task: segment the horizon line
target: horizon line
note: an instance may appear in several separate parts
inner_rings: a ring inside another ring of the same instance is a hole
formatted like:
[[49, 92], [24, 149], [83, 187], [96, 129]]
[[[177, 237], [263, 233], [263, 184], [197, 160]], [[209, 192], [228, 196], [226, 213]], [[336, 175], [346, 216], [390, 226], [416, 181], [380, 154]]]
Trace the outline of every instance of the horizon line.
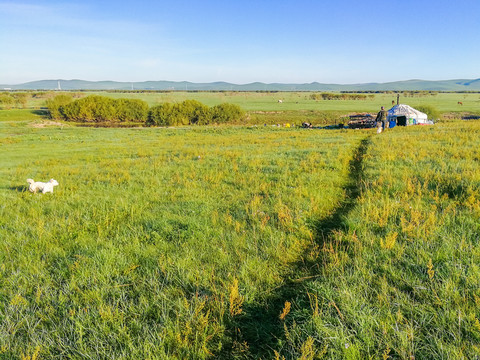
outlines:
[[80, 81], [96, 83], [106, 82], [123, 83], [127, 83], [131, 84], [134, 83], [157, 82], [187, 83], [196, 84], [205, 84], [224, 83], [232, 85], [242, 86], [256, 84], [274, 85], [278, 84], [285, 85], [307, 85], [311, 84], [334, 85], [358, 85], [381, 84], [385, 84], [403, 82], [410, 82], [414, 81], [431, 82], [456, 81], [475, 81], [480, 80], [480, 78], [473, 78], [469, 79], [465, 78], [445, 79], [437, 80], [428, 80], [416, 78], [404, 80], [400, 80], [380, 82], [367, 82], [347, 83], [321, 82], [317, 81], [307, 82], [268, 82], [256, 81], [245, 83], [238, 83], [221, 80], [205, 82], [198, 82], [186, 80], [145, 80], [133, 81], [111, 80], [88, 80], [75, 78], [67, 79], [58, 78], [56, 79], [44, 79], [27, 81], [18, 83], [2, 84], [5, 85], [17, 86], [32, 83], [46, 81], [56, 81], [54, 82], [63, 81], [67, 82], [76, 81]]

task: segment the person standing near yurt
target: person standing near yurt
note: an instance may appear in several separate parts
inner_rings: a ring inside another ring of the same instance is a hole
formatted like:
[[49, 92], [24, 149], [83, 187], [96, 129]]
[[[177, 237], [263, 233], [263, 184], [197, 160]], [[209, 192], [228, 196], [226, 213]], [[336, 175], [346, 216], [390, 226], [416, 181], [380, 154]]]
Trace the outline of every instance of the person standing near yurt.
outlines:
[[387, 116], [387, 112], [384, 108], [384, 106], [382, 106], [380, 111], [378, 113], [376, 118], [376, 122], [377, 128], [388, 128]]

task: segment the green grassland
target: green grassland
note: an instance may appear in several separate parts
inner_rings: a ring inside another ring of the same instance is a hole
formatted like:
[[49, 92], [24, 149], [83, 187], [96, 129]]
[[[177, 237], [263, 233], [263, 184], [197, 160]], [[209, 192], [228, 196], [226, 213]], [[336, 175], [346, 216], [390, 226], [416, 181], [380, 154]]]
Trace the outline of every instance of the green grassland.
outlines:
[[[210, 353], [223, 353], [232, 340], [227, 328], [235, 312], [229, 310], [230, 287], [238, 280], [245, 303], [256, 303], [273, 291], [291, 271], [289, 264], [298, 261], [313, 235], [306, 221], [326, 215], [341, 195], [350, 154], [361, 136], [336, 133], [318, 134], [306, 131], [239, 129], [129, 130], [62, 128], [38, 129], [14, 126], [3, 122], [1, 183], [3, 203], [1, 209], [1, 282], [0, 339], [7, 355], [13, 357], [40, 348], [43, 356], [142, 358], [150, 356], [206, 357]], [[25, 179], [45, 180], [54, 176], [60, 183], [54, 194], [36, 195], [24, 191]]]
[[[165, 102], [178, 103], [188, 99], [197, 100], [209, 106], [214, 106], [223, 103], [230, 103], [238, 105], [248, 113], [245, 123], [256, 124], [274, 124], [293, 123], [300, 124], [304, 121], [321, 125], [332, 124], [342, 122], [342, 117], [352, 113], [363, 112], [377, 113], [382, 105], [388, 109], [396, 99], [396, 93], [376, 93], [364, 100], [313, 100], [311, 95], [320, 93], [301, 92], [191, 92], [174, 91], [168, 92], [69, 92], [76, 98], [93, 94], [108, 96], [114, 98], [128, 98], [145, 100], [151, 107]], [[434, 95], [420, 95], [406, 96], [401, 93], [400, 102], [413, 106], [430, 106], [440, 113], [459, 118], [464, 114], [470, 113], [480, 115], [480, 93], [439, 93]], [[54, 96], [59, 93], [50, 91], [29, 98], [24, 109], [0, 110], [0, 121], [15, 116], [19, 117], [27, 115], [29, 119], [39, 118], [38, 110], [45, 106], [46, 99]], [[28, 109], [33, 113], [29, 116]], [[284, 101], [280, 104], [278, 100]], [[461, 101], [463, 105], [457, 104]]]
[[[311, 100], [311, 92], [184, 92], [174, 92], [144, 93], [127, 93], [117, 92], [113, 93], [103, 92], [95, 92], [95, 94], [106, 95], [117, 98], [127, 97], [145, 100], [150, 106], [165, 102], [180, 102], [187, 99], [195, 99], [209, 106], [217, 105], [224, 102], [237, 104], [247, 111], [312, 111], [310, 110], [345, 112], [377, 112], [380, 106], [391, 107], [393, 100], [396, 104], [396, 93], [386, 94], [382, 93], [374, 94], [374, 99], [360, 100]], [[400, 102], [409, 104], [414, 107], [420, 105], [432, 105], [441, 112], [470, 111], [479, 111], [480, 105], [480, 93], [439, 93], [435, 95], [400, 97]], [[464, 105], [458, 105], [459, 100]], [[282, 103], [277, 102], [282, 99]]]
[[10, 122], [10, 126], [15, 126], [14, 122], [19, 122], [21, 123], [27, 121], [27, 122], [36, 121], [43, 121], [46, 117], [46, 113], [40, 112], [39, 110], [25, 109], [12, 109], [8, 110], [0, 110], [0, 122]]
[[320, 248], [314, 272], [315, 279], [301, 286], [302, 295], [293, 296], [291, 317], [286, 319], [282, 354], [289, 359], [294, 352], [299, 358], [308, 349], [319, 349], [328, 358], [471, 359], [479, 356], [480, 320], [480, 169], [479, 124], [456, 123], [426, 128], [394, 129], [383, 135], [367, 139], [367, 148], [359, 170], [352, 172], [354, 205], [347, 200], [332, 217], [317, 223], [317, 236]]
[[[66, 126], [32, 127], [43, 120], [29, 110], [1, 110], [0, 120], [0, 359], [144, 359], [204, 359], [209, 358], [324, 359], [470, 359], [480, 356], [480, 123], [455, 121], [422, 127], [395, 128], [377, 136], [374, 130], [332, 130], [236, 126], [213, 127], [97, 129]], [[272, 111], [284, 105], [290, 111], [309, 111], [307, 103], [326, 111], [331, 101], [313, 101], [301, 93], [225, 93], [193, 93], [189, 96], [210, 105], [234, 100], [248, 111]], [[332, 101], [334, 111], [373, 111], [391, 98], [377, 94], [372, 101]], [[454, 112], [459, 94], [439, 94], [434, 97], [411, 99]], [[60, 183], [53, 194], [33, 194], [27, 191], [26, 178], [45, 181], [53, 177]], [[154, 102], [183, 100], [183, 93], [132, 94]], [[477, 94], [466, 94], [463, 107], [478, 112]]]

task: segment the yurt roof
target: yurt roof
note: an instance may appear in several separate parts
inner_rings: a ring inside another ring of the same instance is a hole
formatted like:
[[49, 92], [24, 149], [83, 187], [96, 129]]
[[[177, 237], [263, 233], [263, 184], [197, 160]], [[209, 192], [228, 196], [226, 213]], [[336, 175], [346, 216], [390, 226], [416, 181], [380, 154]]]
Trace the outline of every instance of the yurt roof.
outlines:
[[402, 104], [398, 104], [388, 110], [388, 116], [406, 116], [407, 118], [426, 119], [429, 117], [424, 113], [415, 109], [408, 105]]

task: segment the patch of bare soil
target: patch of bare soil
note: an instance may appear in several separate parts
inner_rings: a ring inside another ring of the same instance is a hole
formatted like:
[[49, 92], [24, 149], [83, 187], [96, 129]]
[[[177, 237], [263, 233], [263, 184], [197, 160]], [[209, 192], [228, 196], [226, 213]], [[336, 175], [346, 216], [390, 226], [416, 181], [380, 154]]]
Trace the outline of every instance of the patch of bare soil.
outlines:
[[39, 128], [43, 128], [53, 126], [62, 126], [60, 127], [69, 126], [62, 123], [49, 120], [45, 120], [40, 122], [36, 122], [29, 124], [30, 127]]

